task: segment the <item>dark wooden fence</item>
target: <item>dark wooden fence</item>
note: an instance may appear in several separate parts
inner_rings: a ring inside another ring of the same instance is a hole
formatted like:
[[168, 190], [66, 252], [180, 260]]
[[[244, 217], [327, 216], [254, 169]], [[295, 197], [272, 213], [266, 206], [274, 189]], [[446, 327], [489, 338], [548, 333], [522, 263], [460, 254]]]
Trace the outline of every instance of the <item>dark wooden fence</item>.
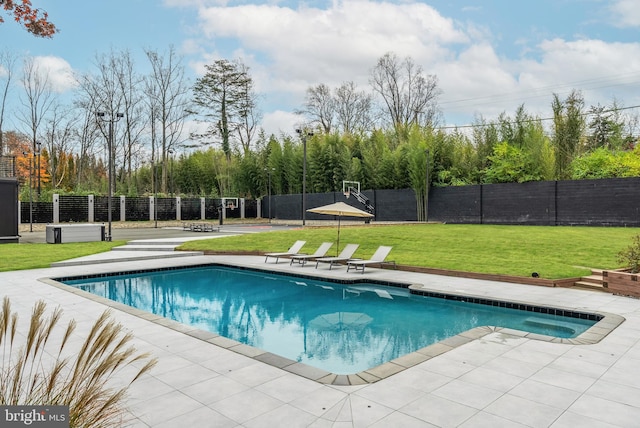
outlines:
[[[640, 227], [640, 178], [569, 181], [553, 181], [480, 185], [453, 187], [431, 187], [428, 203], [428, 220], [449, 223], [526, 225], [579, 225]], [[375, 221], [417, 221], [419, 209], [414, 192], [410, 189], [362, 191], [375, 206]], [[272, 196], [272, 217], [282, 219], [301, 219], [302, 196], [298, 195]], [[306, 208], [310, 208], [339, 201], [343, 201], [360, 208], [364, 207], [352, 198], [346, 199], [343, 193], [307, 194]], [[306, 219], [322, 219], [327, 217], [308, 213]], [[268, 205], [266, 199], [261, 213], [265, 218], [268, 214]]]
[[[535, 225], [580, 225], [640, 227], [640, 178], [495, 184], [436, 188], [431, 189], [428, 202], [428, 220], [451, 223]], [[371, 202], [375, 208], [375, 221], [417, 221], [419, 209], [414, 192], [410, 189], [366, 190], [362, 192]], [[244, 200], [244, 218], [268, 217], [284, 220], [302, 220], [302, 194], [271, 196], [271, 211], [268, 197], [260, 201]], [[204, 202], [204, 219], [218, 220], [221, 199], [180, 198], [180, 218], [185, 221], [201, 219]], [[59, 222], [79, 222], [88, 221], [88, 197], [60, 196]], [[31, 203], [21, 202], [21, 223], [29, 223], [30, 215], [35, 223], [53, 223], [53, 209], [51, 203], [35, 202]], [[344, 201], [359, 208], [365, 208], [353, 197], [348, 199], [340, 192], [306, 194], [305, 209], [340, 201]], [[150, 219], [149, 197], [136, 198], [125, 198], [125, 219], [134, 221]], [[177, 203], [175, 198], [158, 198], [157, 210], [159, 220], [176, 220]], [[107, 222], [107, 197], [95, 197], [94, 221]], [[112, 199], [112, 221], [120, 220], [120, 196]], [[241, 211], [237, 208], [224, 211], [227, 218], [241, 217]], [[305, 220], [322, 220], [328, 217], [306, 212]]]

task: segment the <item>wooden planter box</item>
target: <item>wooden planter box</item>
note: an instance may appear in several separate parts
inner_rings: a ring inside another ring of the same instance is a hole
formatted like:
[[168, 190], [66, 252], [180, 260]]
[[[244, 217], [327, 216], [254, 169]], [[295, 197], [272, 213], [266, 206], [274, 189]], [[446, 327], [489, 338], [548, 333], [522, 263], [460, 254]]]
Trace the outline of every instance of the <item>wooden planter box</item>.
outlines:
[[627, 296], [640, 297], [640, 283], [639, 278], [640, 274], [620, 271], [603, 271], [603, 286], [608, 289], [611, 293]]

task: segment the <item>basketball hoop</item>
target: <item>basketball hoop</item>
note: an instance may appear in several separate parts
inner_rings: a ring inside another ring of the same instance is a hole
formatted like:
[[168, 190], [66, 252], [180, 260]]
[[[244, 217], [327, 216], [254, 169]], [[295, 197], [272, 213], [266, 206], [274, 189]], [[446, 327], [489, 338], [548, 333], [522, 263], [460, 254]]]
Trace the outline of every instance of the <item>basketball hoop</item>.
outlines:
[[230, 205], [229, 203], [229, 208], [232, 210], [236, 209], [235, 208], [235, 206], [232, 202]]
[[360, 182], [343, 180], [342, 185], [342, 191], [346, 199], [350, 198], [351, 190], [353, 188], [356, 193], [356, 197], [358, 196], [357, 195], [360, 191]]

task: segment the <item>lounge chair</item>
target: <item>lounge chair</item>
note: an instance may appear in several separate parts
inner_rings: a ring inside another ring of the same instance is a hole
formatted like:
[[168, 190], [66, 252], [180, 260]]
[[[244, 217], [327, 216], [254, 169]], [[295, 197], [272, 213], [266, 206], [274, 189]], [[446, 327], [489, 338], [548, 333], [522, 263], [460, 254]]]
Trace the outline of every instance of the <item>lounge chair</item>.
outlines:
[[306, 242], [307, 241], [298, 240], [285, 252], [273, 253], [269, 253], [265, 254], [266, 258], [265, 259], [265, 263], [267, 262], [268, 258], [272, 257], [276, 259], [275, 263], [277, 264], [280, 257], [286, 257], [298, 254]]
[[325, 256], [329, 249], [333, 244], [332, 242], [323, 242], [313, 254], [301, 254], [289, 256], [290, 260], [291, 258], [290, 265], [291, 265], [295, 262], [300, 264], [301, 266], [305, 265], [307, 261], [311, 260]]
[[363, 274], [366, 266], [372, 264], [376, 264], [381, 266], [384, 264], [392, 264], [396, 267], [395, 261], [386, 261], [386, 258], [391, 251], [392, 247], [388, 246], [379, 246], [375, 253], [370, 259], [366, 260], [355, 260], [347, 262], [347, 272], [353, 268], [357, 271], [360, 270]]
[[360, 244], [347, 244], [338, 256], [332, 257], [322, 257], [314, 259], [316, 262], [316, 270], [319, 263], [329, 263], [329, 267], [330, 271], [334, 264], [339, 264], [342, 262], [347, 262], [353, 260], [353, 255], [358, 248]]

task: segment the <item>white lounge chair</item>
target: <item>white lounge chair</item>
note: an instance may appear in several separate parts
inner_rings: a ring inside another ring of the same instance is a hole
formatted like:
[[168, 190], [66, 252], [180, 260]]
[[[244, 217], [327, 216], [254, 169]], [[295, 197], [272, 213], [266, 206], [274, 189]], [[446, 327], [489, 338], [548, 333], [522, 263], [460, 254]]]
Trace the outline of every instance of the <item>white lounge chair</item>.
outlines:
[[289, 256], [290, 260], [291, 258], [290, 265], [291, 265], [295, 262], [300, 264], [301, 266], [305, 265], [307, 261], [311, 260], [325, 256], [329, 249], [333, 244], [332, 242], [323, 242], [313, 254], [301, 254]]
[[339, 264], [342, 262], [347, 262], [353, 260], [353, 256], [355, 252], [358, 248], [360, 244], [347, 244], [338, 256], [330, 257], [322, 257], [314, 259], [316, 262], [316, 270], [319, 263], [329, 263], [329, 267], [330, 271], [334, 264]]
[[391, 251], [392, 247], [388, 246], [380, 246], [371, 258], [367, 260], [355, 260], [347, 262], [347, 272], [353, 268], [358, 271], [364, 272], [366, 266], [372, 264], [376, 264], [381, 266], [385, 264], [392, 264], [396, 267], [395, 261], [386, 261], [386, 258]]
[[298, 254], [306, 242], [307, 241], [298, 240], [285, 252], [273, 253], [269, 253], [265, 254], [265, 263], [267, 262], [268, 258], [272, 257], [276, 259], [275, 263], [277, 264], [280, 257], [286, 257]]

